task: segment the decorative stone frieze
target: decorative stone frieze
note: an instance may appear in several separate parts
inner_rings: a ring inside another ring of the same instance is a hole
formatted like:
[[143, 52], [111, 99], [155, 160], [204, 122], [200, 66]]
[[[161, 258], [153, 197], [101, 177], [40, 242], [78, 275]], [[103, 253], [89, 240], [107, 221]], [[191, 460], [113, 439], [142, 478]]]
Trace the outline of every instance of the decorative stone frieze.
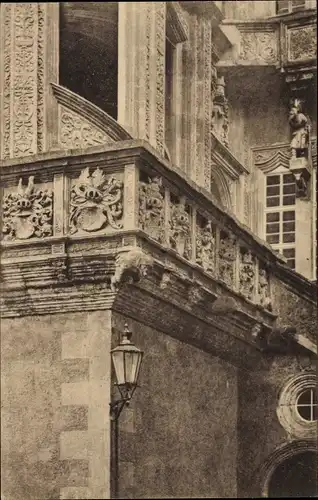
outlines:
[[188, 292], [188, 299], [190, 303], [190, 304], [195, 305], [203, 301], [204, 299], [204, 293], [201, 286], [193, 285], [195, 286], [190, 286]]
[[161, 191], [162, 187], [162, 178], [156, 177], [152, 179], [150, 177], [147, 182], [140, 182], [139, 187], [139, 225], [148, 235], [160, 243], [164, 242], [165, 235], [164, 216], [164, 197]]
[[269, 278], [267, 270], [261, 267], [259, 268], [258, 281], [258, 296], [260, 305], [266, 309], [270, 310], [271, 312], [272, 308], [270, 289]]
[[71, 111], [62, 107], [60, 108], [59, 131], [59, 142], [62, 148], [68, 149], [81, 148], [85, 148], [105, 144], [110, 142], [109, 138], [106, 134], [84, 118]]
[[[1, 95], [1, 158], [23, 157], [47, 151], [50, 141], [50, 137], [54, 132], [57, 123], [48, 123], [55, 114], [55, 110], [48, 106], [50, 102], [50, 96], [46, 89], [47, 81], [57, 81], [58, 61], [53, 55], [57, 49], [57, 39], [59, 4], [43, 3], [3, 3], [1, 7], [1, 22], [3, 30], [0, 50], [3, 55], [2, 73], [0, 77], [2, 90]], [[49, 39], [50, 43], [45, 42]]]
[[241, 251], [240, 254], [239, 282], [239, 290], [244, 296], [250, 300], [252, 300], [254, 295], [255, 287], [255, 261], [250, 250], [245, 251]]
[[71, 197], [70, 232], [73, 234], [80, 230], [87, 232], [93, 232], [101, 230], [108, 226], [113, 229], [120, 229], [124, 226], [121, 221], [123, 214], [122, 199], [123, 189], [123, 185], [122, 181], [114, 176], [109, 177], [104, 174], [102, 170], [98, 168], [90, 174], [88, 166], [81, 173], [78, 179], [74, 182], [71, 192]]
[[137, 282], [143, 277], [147, 275], [148, 270], [153, 264], [153, 259], [139, 248], [135, 248], [127, 252], [122, 252], [117, 254], [115, 264], [115, 272], [111, 278], [111, 290], [116, 291], [122, 282], [126, 282], [130, 283]]
[[206, 271], [210, 273], [214, 274], [215, 270], [215, 233], [212, 227], [212, 223], [209, 221], [207, 221], [202, 228], [197, 225], [196, 244], [196, 262]]
[[288, 29], [288, 60], [292, 62], [297, 61], [302, 61], [310, 59], [315, 59], [317, 54], [316, 47], [316, 27], [314, 24], [310, 24], [310, 25], [292, 28]]
[[219, 256], [219, 278], [223, 281], [229, 286], [232, 287], [234, 284], [235, 260], [236, 260], [236, 242], [235, 237], [231, 234], [227, 235], [223, 234], [220, 239]]
[[164, 271], [166, 272], [163, 272], [160, 282], [159, 287], [164, 290], [168, 288], [170, 283], [171, 283], [171, 274], [172, 273]]
[[28, 185], [23, 187], [21, 177], [16, 192], [10, 193], [4, 196], [3, 202], [2, 231], [5, 240], [21, 240], [28, 239], [32, 237], [39, 238], [47, 237], [52, 235], [53, 209], [53, 195], [50, 189], [37, 189], [34, 184], [34, 176], [30, 176], [28, 180]]
[[240, 59], [246, 61], [256, 61], [260, 63], [267, 64], [278, 62], [278, 35], [276, 31], [241, 31], [240, 54]]
[[181, 202], [176, 204], [171, 203], [170, 210], [170, 239], [169, 239], [171, 247], [179, 253], [179, 254], [187, 259], [191, 259], [191, 246], [190, 223], [190, 216], [185, 207], [184, 203]]

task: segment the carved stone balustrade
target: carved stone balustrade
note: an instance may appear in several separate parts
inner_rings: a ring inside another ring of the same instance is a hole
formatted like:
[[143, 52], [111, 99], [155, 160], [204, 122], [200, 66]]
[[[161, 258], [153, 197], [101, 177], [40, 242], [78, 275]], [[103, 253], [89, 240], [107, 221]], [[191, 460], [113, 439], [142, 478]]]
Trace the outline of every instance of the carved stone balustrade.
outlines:
[[233, 38], [233, 47], [217, 65], [221, 67], [240, 66], [275, 66], [278, 68], [295, 68], [295, 65], [300, 65], [306, 67], [316, 67], [316, 14], [315, 9], [308, 10], [301, 12], [283, 16], [278, 16], [259, 21], [246, 21], [224, 20], [222, 26], [227, 29], [232, 29], [235, 34]]
[[258, 239], [225, 209], [217, 205], [209, 193], [195, 184], [183, 173], [164, 160], [144, 141], [127, 140], [83, 150], [61, 151], [17, 160], [5, 160], [2, 165], [2, 274], [3, 286], [2, 303], [4, 316], [51, 313], [59, 311], [86, 310], [111, 307], [156, 325], [166, 331], [175, 328], [167, 320], [172, 314], [180, 335], [185, 335], [189, 322], [193, 324], [192, 341], [198, 345], [208, 342], [222, 350], [230, 358], [238, 355], [217, 332], [231, 333], [255, 361], [257, 346], [251, 332], [256, 323], [269, 332], [277, 320], [272, 304], [271, 280], [278, 274], [290, 273], [282, 258], [276, 255], [266, 243]]

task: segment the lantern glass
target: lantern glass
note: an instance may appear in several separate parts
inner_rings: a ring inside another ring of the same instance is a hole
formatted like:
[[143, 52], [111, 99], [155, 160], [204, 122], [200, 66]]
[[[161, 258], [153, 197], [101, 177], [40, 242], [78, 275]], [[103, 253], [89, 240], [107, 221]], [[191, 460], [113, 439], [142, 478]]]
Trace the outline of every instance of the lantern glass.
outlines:
[[121, 394], [124, 399], [130, 399], [132, 396], [137, 384], [143, 353], [130, 341], [131, 333], [128, 329], [127, 325], [125, 325], [125, 330], [120, 345], [111, 351], [111, 355], [115, 372], [116, 380], [116, 384]]

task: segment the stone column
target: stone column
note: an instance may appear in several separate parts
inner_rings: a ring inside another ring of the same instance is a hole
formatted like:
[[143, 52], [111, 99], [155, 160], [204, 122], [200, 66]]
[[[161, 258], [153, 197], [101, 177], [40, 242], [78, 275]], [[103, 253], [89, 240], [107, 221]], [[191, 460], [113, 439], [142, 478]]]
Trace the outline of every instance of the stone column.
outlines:
[[165, 47], [165, 34], [166, 2], [119, 2], [119, 35], [118, 44], [119, 48], [118, 63], [118, 122], [128, 130], [134, 137], [146, 140], [163, 155], [164, 151], [164, 135], [165, 131], [164, 120], [164, 103]]
[[27, 156], [47, 151], [54, 145], [55, 129], [57, 122], [57, 105], [50, 88], [50, 82], [58, 82], [59, 40], [59, 3], [3, 3], [1, 7], [1, 44], [0, 48], [1, 84], [1, 141], [0, 150], [2, 159]]

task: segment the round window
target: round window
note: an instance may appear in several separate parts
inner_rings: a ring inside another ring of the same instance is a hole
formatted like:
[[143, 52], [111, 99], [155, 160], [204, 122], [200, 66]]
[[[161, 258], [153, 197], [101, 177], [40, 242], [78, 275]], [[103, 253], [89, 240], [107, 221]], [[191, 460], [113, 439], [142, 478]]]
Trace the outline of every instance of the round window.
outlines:
[[289, 434], [299, 438], [314, 438], [316, 435], [316, 422], [318, 418], [318, 411], [316, 385], [316, 373], [308, 372], [293, 377], [287, 382], [281, 391], [278, 402], [277, 413], [278, 418], [281, 424]]
[[311, 388], [305, 390], [301, 392], [297, 399], [296, 407], [297, 411], [301, 418], [307, 421], [311, 422], [317, 420], [317, 396], [315, 388]]

